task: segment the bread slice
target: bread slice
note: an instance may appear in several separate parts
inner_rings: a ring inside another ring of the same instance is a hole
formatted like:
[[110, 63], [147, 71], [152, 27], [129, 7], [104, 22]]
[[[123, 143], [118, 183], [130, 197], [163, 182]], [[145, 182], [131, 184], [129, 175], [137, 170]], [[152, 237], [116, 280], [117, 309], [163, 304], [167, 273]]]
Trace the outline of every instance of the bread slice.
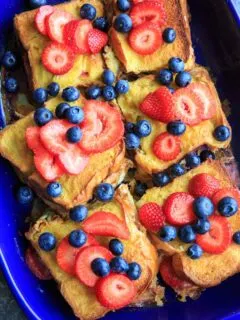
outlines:
[[[110, 36], [111, 45], [116, 56], [121, 63], [124, 72], [129, 73], [139, 74], [143, 72], [150, 72], [155, 71], [167, 65], [170, 57], [180, 57], [186, 64], [186, 69], [190, 69], [193, 67], [195, 59], [191, 39], [188, 13], [186, 0], [163, 0], [163, 1], [167, 15], [167, 20], [166, 27], [171, 27], [175, 29], [177, 34], [175, 42], [171, 44], [164, 43], [155, 53], [146, 56], [138, 54], [129, 46], [127, 39], [128, 35], [118, 32], [112, 27], [109, 34]], [[116, 1], [113, 1], [113, 5], [116, 6]]]
[[[40, 34], [36, 28], [34, 22], [34, 18], [36, 13], [37, 10], [27, 11], [15, 16], [14, 22], [15, 30], [23, 50], [23, 59], [30, 86], [33, 90], [39, 87], [45, 87], [53, 81], [57, 81], [62, 89], [70, 84], [74, 86], [88, 86], [91, 84], [100, 82], [104, 66], [104, 61], [101, 53], [89, 55], [77, 55], [73, 68], [70, 71], [63, 75], [54, 75], [45, 69], [41, 62], [41, 55], [43, 50], [50, 42], [49, 38]], [[54, 6], [58, 9], [71, 13], [76, 19], [80, 19], [80, 9], [83, 4], [88, 3], [92, 4], [97, 9], [97, 16], [104, 16], [104, 8], [102, 2], [99, 0], [76, 0]]]
[[217, 108], [216, 114], [212, 119], [203, 121], [199, 124], [191, 127], [187, 126], [186, 132], [180, 137], [181, 141], [181, 152], [173, 161], [162, 161], [155, 156], [152, 150], [152, 145], [155, 138], [161, 133], [166, 131], [166, 124], [150, 119], [140, 111], [139, 106], [148, 93], [152, 92], [159, 88], [160, 84], [156, 82], [153, 75], [148, 75], [130, 83], [130, 89], [127, 95], [118, 96], [117, 102], [121, 110], [126, 121], [136, 122], [141, 119], [145, 119], [149, 120], [152, 126], [152, 133], [147, 137], [141, 139], [141, 147], [136, 151], [135, 158], [138, 167], [144, 172], [148, 174], [152, 174], [164, 170], [184, 157], [186, 154], [203, 145], [207, 145], [211, 148], [215, 149], [220, 148], [225, 148], [229, 145], [231, 138], [224, 142], [217, 141], [213, 136], [213, 132], [216, 127], [220, 125], [225, 125], [230, 127], [221, 107], [221, 103], [214, 85], [206, 69], [202, 67], [197, 66], [190, 72], [193, 78], [193, 82], [198, 82], [206, 84], [210, 90], [216, 102]]
[[[48, 183], [43, 179], [35, 169], [32, 151], [27, 147], [25, 137], [25, 132], [27, 128], [34, 125], [33, 113], [30, 113], [29, 115], [9, 126], [0, 132], [0, 154], [5, 158], [10, 161], [15, 168], [21, 173], [25, 180], [48, 205], [58, 210], [63, 212], [80, 203], [84, 203], [92, 198], [94, 188], [100, 183], [104, 181], [111, 183], [116, 186], [123, 180], [126, 173], [131, 164], [130, 160], [125, 159], [125, 146], [123, 140], [116, 144], [113, 148], [109, 149], [104, 152], [92, 155], [86, 168], [79, 175], [71, 175], [65, 174], [58, 179], [64, 189], [62, 195], [56, 198], [49, 198], [46, 192], [46, 187]], [[58, 97], [49, 100], [45, 106], [54, 112], [55, 108], [62, 100]], [[80, 98], [74, 105], [84, 106], [84, 98]]]
[[[128, 262], [137, 261], [142, 267], [142, 274], [139, 280], [135, 281], [138, 293], [138, 296], [135, 302], [139, 304], [148, 300], [153, 303], [156, 300], [162, 300], [164, 295], [164, 289], [160, 287], [156, 288], [157, 260], [157, 253], [154, 247], [150, 242], [147, 237], [144, 230], [139, 226], [136, 216], [136, 208], [126, 185], [121, 185], [116, 192], [114, 200], [109, 203], [96, 203], [89, 207], [89, 216], [97, 211], [101, 210], [113, 213], [119, 218], [125, 222], [130, 232], [130, 239], [122, 242], [124, 243], [124, 252], [123, 256]], [[55, 216], [50, 219], [40, 219], [32, 227], [26, 235], [38, 253], [40, 257], [50, 271], [53, 277], [59, 285], [59, 288], [63, 296], [72, 308], [75, 315], [81, 319], [86, 320], [91, 320], [100, 318], [110, 311], [101, 305], [97, 300], [93, 288], [90, 289], [84, 285], [75, 277], [71, 276], [60, 269], [56, 261], [55, 254], [55, 250], [48, 252], [41, 250], [38, 245], [38, 239], [41, 233], [48, 231], [54, 234], [59, 241], [73, 230], [79, 228], [82, 224], [71, 221], [63, 221], [59, 216]], [[105, 237], [99, 237], [98, 239], [102, 245], [107, 246], [110, 239]]]

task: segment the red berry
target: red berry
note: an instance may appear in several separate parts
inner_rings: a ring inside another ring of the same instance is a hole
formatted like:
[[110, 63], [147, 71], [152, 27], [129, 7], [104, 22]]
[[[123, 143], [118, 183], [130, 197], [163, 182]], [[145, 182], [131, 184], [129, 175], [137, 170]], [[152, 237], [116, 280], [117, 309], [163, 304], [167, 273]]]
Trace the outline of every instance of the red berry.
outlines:
[[235, 199], [238, 203], [239, 209], [240, 207], [240, 191], [236, 188], [230, 187], [226, 188], [228, 187], [220, 189], [214, 193], [213, 198], [212, 196], [212, 201], [216, 207], [218, 203], [222, 198], [227, 197], [231, 197]]
[[26, 141], [28, 148], [32, 150], [35, 154], [41, 147], [44, 149], [45, 149], [40, 140], [40, 127], [35, 126], [33, 127], [28, 127], [26, 130], [25, 135]]
[[163, 211], [166, 217], [166, 221], [170, 224], [176, 225], [177, 226], [181, 226], [194, 222], [196, 219], [196, 217], [193, 210], [193, 203], [194, 199], [189, 193], [183, 192], [177, 192], [172, 194], [168, 197], [164, 203], [163, 207]]
[[108, 41], [108, 35], [104, 32], [98, 29], [91, 29], [88, 34], [87, 36], [88, 40], [88, 45], [90, 49], [91, 52], [95, 54], [100, 52], [107, 43]]
[[85, 103], [84, 108], [84, 120], [81, 126], [83, 136], [81, 140], [78, 145], [86, 154], [103, 152], [113, 147], [123, 138], [124, 130], [124, 126], [122, 121], [120, 112], [116, 109], [110, 106], [108, 103], [94, 100], [90, 100]]
[[175, 136], [172, 135], [166, 132], [165, 132], [156, 137], [156, 138], [153, 143], [152, 149], [155, 156], [161, 160], [165, 161], [169, 161], [173, 160], [178, 156], [181, 151], [181, 141], [179, 137]]
[[130, 235], [129, 231], [124, 221], [121, 220], [113, 214], [109, 212], [99, 211], [97, 212], [96, 212], [88, 218], [82, 223], [82, 229], [86, 232], [97, 236], [101, 236], [114, 237], [122, 239], [129, 239]]
[[195, 197], [203, 196], [211, 198], [216, 191], [220, 188], [220, 184], [218, 180], [214, 177], [209, 174], [205, 173], [201, 173], [196, 175], [190, 180], [188, 188], [189, 193], [193, 195]]
[[55, 75], [61, 75], [66, 73], [73, 67], [74, 61], [75, 56], [72, 51], [71, 51], [64, 45], [56, 43], [51, 43], [43, 50], [42, 57], [42, 63], [47, 70]]
[[52, 279], [52, 277], [49, 270], [47, 268], [43, 263], [40, 258], [36, 252], [32, 247], [28, 247], [27, 251], [26, 249], [25, 259], [26, 263], [31, 271], [38, 279], [43, 280], [48, 280]]
[[139, 219], [143, 226], [148, 230], [152, 232], [158, 232], [163, 225], [164, 225], [165, 219], [162, 209], [158, 204], [153, 202], [150, 202], [145, 204], [139, 209], [138, 214]]
[[151, 23], [147, 22], [141, 24], [134, 28], [130, 31], [128, 40], [129, 42], [130, 47], [137, 53], [141, 55], [148, 55], [152, 54], [160, 48], [163, 43], [163, 41], [161, 31], [157, 26]]
[[137, 3], [150, 2], [154, 2], [156, 5], [156, 3], [160, 3], [162, 6], [162, 0], [132, 0], [132, 2], [135, 6]]
[[228, 248], [231, 243], [232, 239], [232, 233], [231, 226], [227, 218], [220, 216], [215, 215], [209, 218], [210, 225], [211, 223], [210, 231], [202, 235], [198, 234], [196, 238], [196, 243], [206, 252], [212, 254], [219, 254], [223, 252]]
[[96, 287], [96, 294], [97, 298], [101, 305], [109, 309], [115, 310], [123, 307], [131, 303], [137, 294], [136, 288], [133, 282], [124, 275], [118, 274], [111, 274], [106, 277], [98, 280]]
[[64, 170], [70, 174], [76, 175], [80, 173], [84, 170], [87, 165], [89, 161], [89, 157], [82, 152], [79, 147], [74, 146], [70, 148], [65, 152], [61, 153], [58, 155], [59, 163], [63, 166]]
[[46, 19], [49, 15], [53, 13], [54, 9], [55, 8], [49, 5], [44, 5], [46, 6], [41, 6], [37, 11], [35, 17], [35, 24], [39, 32], [44, 35], [47, 35], [46, 20]]
[[95, 274], [92, 270], [91, 265], [92, 261], [96, 259], [97, 258], [103, 258], [107, 260], [109, 262], [113, 257], [112, 253], [107, 249], [104, 247], [97, 245], [99, 246], [89, 246], [85, 248], [80, 251], [76, 258], [75, 269], [75, 273], [79, 280], [84, 284], [89, 287], [94, 287], [99, 277], [95, 275]]

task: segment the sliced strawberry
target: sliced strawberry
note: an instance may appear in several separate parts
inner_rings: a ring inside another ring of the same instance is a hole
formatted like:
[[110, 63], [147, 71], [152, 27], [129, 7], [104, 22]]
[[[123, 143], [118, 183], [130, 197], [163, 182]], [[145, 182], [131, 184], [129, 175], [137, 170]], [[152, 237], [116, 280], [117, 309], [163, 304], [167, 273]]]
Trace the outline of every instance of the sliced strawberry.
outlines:
[[112, 253], [107, 249], [104, 247], [97, 245], [99, 246], [89, 246], [86, 248], [82, 249], [79, 253], [76, 258], [75, 269], [75, 273], [79, 280], [84, 284], [89, 287], [94, 287], [99, 277], [95, 275], [95, 274], [92, 270], [91, 265], [92, 261], [96, 259], [97, 258], [103, 258], [107, 260], [109, 262], [113, 257]]
[[130, 31], [128, 41], [131, 48], [137, 53], [141, 55], [148, 55], [152, 54], [160, 48], [163, 43], [162, 34], [160, 29], [155, 25], [149, 22], [144, 22], [146, 23], [141, 24], [134, 28]]
[[59, 43], [64, 43], [63, 31], [66, 24], [74, 19], [74, 17], [68, 12], [55, 9], [53, 13], [46, 18], [46, 27], [49, 38], [53, 41], [55, 41]]
[[175, 111], [176, 119], [182, 121], [187, 124], [191, 126], [196, 125], [201, 122], [201, 101], [198, 96], [197, 94], [187, 88], [182, 88], [177, 90], [176, 90], [173, 95], [175, 100]]
[[88, 43], [88, 34], [93, 28], [92, 24], [89, 20], [85, 19], [81, 20], [74, 20], [65, 25], [64, 30], [64, 43], [72, 49], [74, 53], [80, 54], [84, 54], [91, 53]]
[[124, 126], [122, 121], [120, 112], [109, 105], [108, 103], [94, 100], [90, 100], [85, 103], [84, 108], [84, 113], [85, 119], [81, 126], [83, 136], [80, 142], [79, 141], [79, 146], [86, 154], [102, 152], [109, 149], [113, 147], [123, 138], [124, 130]]
[[156, 3], [160, 3], [161, 6], [163, 2], [162, 0], [132, 0], [132, 3], [135, 5], [139, 3], [148, 2], [154, 2], [156, 5]]
[[33, 127], [28, 127], [26, 130], [25, 135], [26, 141], [28, 148], [32, 150], [35, 154], [40, 148], [41, 150], [41, 147], [45, 149], [42, 144], [40, 140], [40, 127], [35, 126]]
[[144, 204], [138, 211], [138, 216], [140, 221], [144, 227], [148, 230], [152, 232], [158, 232], [165, 222], [165, 216], [162, 209], [158, 204], [153, 202], [151, 202]]
[[196, 217], [193, 210], [193, 203], [194, 199], [189, 193], [183, 192], [177, 192], [172, 194], [168, 197], [164, 203], [163, 207], [163, 211], [166, 217], [167, 222], [174, 225], [179, 226], [180, 226], [194, 222], [196, 219]]
[[231, 226], [227, 218], [220, 216], [215, 216], [217, 215], [210, 217], [209, 219], [210, 225], [211, 223], [210, 231], [202, 235], [198, 234], [196, 238], [196, 243], [206, 252], [212, 254], [219, 254], [223, 252], [228, 248], [231, 243], [232, 237], [232, 233]]
[[80, 173], [84, 170], [87, 165], [89, 161], [89, 157], [82, 152], [78, 147], [74, 146], [73, 146], [68, 149], [68, 150], [64, 152], [59, 154], [58, 157], [60, 163], [63, 167], [65, 171], [71, 174], [75, 175]]
[[89, 246], [98, 246], [99, 244], [95, 238], [92, 235], [88, 234], [87, 237], [87, 241], [82, 247], [78, 248], [74, 247], [70, 245], [68, 240], [68, 236], [62, 239], [57, 248], [56, 253], [56, 259], [59, 266], [62, 270], [72, 275], [75, 275], [75, 262], [77, 254], [84, 248], [88, 247]]
[[161, 263], [160, 266], [159, 271], [164, 282], [172, 288], [177, 290], [181, 290], [189, 288], [190, 288], [194, 285], [188, 279], [180, 278], [176, 273], [172, 265], [172, 258], [170, 257], [165, 257]]
[[51, 43], [43, 50], [42, 57], [42, 63], [45, 68], [51, 73], [55, 75], [61, 75], [66, 73], [73, 67], [75, 56], [72, 51], [71, 51], [64, 45], [56, 43]]
[[210, 119], [215, 116], [217, 107], [216, 106], [216, 101], [209, 88], [206, 84], [200, 83], [192, 83], [186, 88], [190, 91], [192, 91], [198, 96], [201, 103], [200, 107], [201, 111], [201, 119], [204, 120]]
[[162, 27], [166, 22], [167, 16], [164, 7], [163, 3], [150, 1], [152, 2], [144, 2], [134, 5], [130, 12], [130, 17], [132, 20], [133, 26], [134, 28], [146, 22], [152, 23], [158, 26], [158, 27]]
[[131, 303], [138, 293], [134, 284], [130, 279], [123, 275], [119, 274], [111, 274], [106, 277], [98, 280], [96, 287], [96, 294], [97, 298], [101, 305], [109, 309], [114, 310], [119, 309]]
[[216, 191], [220, 188], [220, 184], [218, 180], [216, 178], [209, 174], [205, 173], [201, 173], [196, 175], [190, 180], [188, 188], [189, 193], [191, 194], [195, 197], [203, 196], [211, 198]]
[[121, 221], [120, 219], [110, 212], [99, 211], [97, 212], [96, 212], [84, 221], [82, 225], [82, 229], [86, 232], [97, 236], [103, 236], [116, 237], [122, 239], [129, 239], [130, 235], [129, 231], [124, 221]]
[[108, 41], [108, 35], [104, 32], [98, 29], [94, 29], [96, 28], [90, 30], [87, 36], [88, 40], [88, 45], [90, 49], [91, 52], [95, 54], [100, 52], [107, 43]]
[[173, 160], [178, 156], [181, 151], [181, 141], [179, 137], [175, 136], [172, 135], [166, 132], [165, 132], [156, 137], [156, 138], [153, 143], [152, 149], [155, 156], [161, 160], [165, 161], [169, 161]]
[[27, 251], [26, 249], [25, 259], [26, 263], [31, 271], [38, 279], [43, 280], [48, 280], [52, 279], [50, 272], [46, 266], [44, 265], [39, 256], [36, 252], [32, 247], [28, 247]]
[[227, 197], [231, 197], [235, 199], [238, 203], [239, 209], [240, 207], [240, 193], [239, 189], [231, 187], [227, 188], [228, 187], [220, 189], [214, 193], [213, 198], [212, 196], [212, 201], [216, 207], [218, 203], [222, 198]]
[[44, 5], [46, 6], [41, 6], [37, 11], [35, 17], [35, 24], [39, 32], [44, 35], [47, 35], [46, 20], [46, 19], [49, 15], [53, 13], [54, 9], [55, 8], [49, 5]]

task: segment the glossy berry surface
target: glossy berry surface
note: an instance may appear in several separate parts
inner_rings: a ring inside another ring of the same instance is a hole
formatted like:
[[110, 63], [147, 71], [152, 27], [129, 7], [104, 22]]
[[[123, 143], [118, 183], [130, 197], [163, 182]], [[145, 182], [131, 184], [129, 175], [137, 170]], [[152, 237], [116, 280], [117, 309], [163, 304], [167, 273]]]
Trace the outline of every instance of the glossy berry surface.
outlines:
[[141, 267], [138, 263], [134, 262], [133, 262], [129, 264], [129, 268], [127, 272], [127, 275], [130, 280], [136, 280], [140, 278], [142, 272], [142, 268]]
[[100, 30], [105, 32], [108, 31], [109, 25], [108, 21], [106, 17], [102, 16], [103, 17], [99, 17], [94, 20], [93, 24], [94, 28], [96, 28]]
[[53, 250], [56, 246], [56, 240], [55, 236], [51, 233], [49, 232], [45, 232], [40, 235], [38, 240], [38, 244], [41, 249], [48, 252], [49, 251]]
[[57, 82], [53, 82], [49, 84], [47, 88], [48, 94], [53, 97], [56, 97], [58, 94], [60, 90], [60, 87], [58, 83]]
[[62, 102], [64, 103], [60, 103], [56, 108], [55, 111], [56, 117], [60, 119], [64, 119], [65, 117], [65, 111], [70, 108], [70, 105], [68, 103]]
[[214, 206], [212, 202], [209, 198], [202, 196], [200, 196], [195, 199], [193, 203], [193, 208], [194, 212], [198, 218], [206, 218], [213, 214], [214, 210]]
[[81, 123], [84, 119], [84, 111], [79, 107], [70, 107], [64, 112], [65, 116], [65, 117], [70, 123], [77, 124]]
[[140, 136], [140, 138], [149, 136], [152, 130], [152, 128], [151, 123], [147, 120], [139, 120], [136, 124], [134, 129], [135, 135], [136, 133], [139, 138]]
[[186, 71], [181, 71], [183, 72], [180, 72], [176, 75], [175, 82], [177, 86], [181, 87], [185, 87], [189, 84], [191, 83], [192, 79], [192, 77], [190, 73]]
[[38, 89], [34, 90], [33, 94], [33, 98], [34, 102], [40, 105], [47, 101], [48, 97], [48, 91], [44, 88], [36, 88]]
[[171, 166], [170, 169], [170, 174], [172, 178], [175, 178], [183, 175], [184, 173], [185, 175], [185, 168], [180, 164], [175, 164]]
[[117, 273], [126, 273], [129, 269], [129, 267], [127, 261], [121, 257], [117, 257], [113, 258], [110, 262], [110, 267], [112, 272]]
[[134, 132], [135, 124], [131, 122], [126, 122], [124, 126], [125, 128], [125, 133], [133, 133]]
[[13, 52], [10, 51], [6, 51], [3, 56], [1, 60], [1, 63], [6, 69], [11, 70], [15, 68], [17, 63], [17, 61], [16, 57]]
[[197, 259], [201, 257], [203, 253], [203, 252], [202, 248], [198, 245], [196, 244], [194, 244], [190, 246], [187, 250], [187, 255], [192, 259]]
[[114, 21], [114, 28], [119, 32], [124, 33], [128, 33], [132, 28], [132, 21], [128, 14], [123, 13], [121, 14], [119, 14]]
[[111, 239], [109, 243], [109, 249], [115, 256], [119, 256], [123, 254], [124, 249], [124, 245], [123, 244], [120, 240], [116, 239]]
[[130, 0], [117, 0], [117, 6], [120, 11], [125, 12], [129, 10], [131, 6], [131, 5], [129, 1]]
[[93, 260], [91, 264], [92, 271], [98, 276], [101, 277], [106, 277], [110, 272], [110, 268], [109, 264], [106, 259], [102, 258], [97, 258]]
[[134, 193], [139, 197], [142, 197], [145, 193], [147, 189], [147, 184], [145, 183], [137, 182], [134, 189]]
[[215, 160], [214, 159], [216, 158], [214, 152], [211, 151], [206, 149], [206, 150], [201, 151], [200, 156], [201, 162], [203, 162], [209, 159]]
[[158, 187], [162, 187], [168, 184], [169, 182], [170, 184], [171, 179], [169, 175], [167, 174], [169, 173], [162, 172], [160, 173], [153, 174], [152, 179], [154, 185]]
[[80, 10], [80, 15], [82, 19], [94, 20], [96, 16], [96, 10], [94, 6], [90, 4], [87, 3], [83, 5]]
[[102, 92], [100, 87], [95, 85], [91, 86], [86, 90], [86, 95], [88, 99], [94, 99], [94, 100], [100, 97], [101, 96], [101, 92]]
[[32, 9], [35, 9], [40, 7], [41, 6], [47, 5], [47, 0], [29, 0], [29, 4]]
[[177, 231], [175, 227], [171, 226], [163, 226], [159, 232], [159, 237], [161, 240], [165, 242], [169, 242], [173, 240], [177, 237]]
[[119, 80], [118, 80], [115, 86], [115, 90], [118, 95], [122, 94], [126, 94], [129, 90], [129, 82], [126, 80], [121, 79]]
[[168, 133], [173, 134], [171, 135], [179, 136], [183, 134], [186, 130], [186, 126], [182, 121], [178, 120], [179, 121], [173, 121], [168, 123], [167, 125], [167, 129]]
[[184, 63], [182, 59], [177, 57], [173, 57], [169, 60], [168, 65], [168, 66], [171, 71], [175, 73], [180, 73], [178, 72], [184, 71]]
[[213, 134], [216, 140], [222, 142], [223, 142], [229, 139], [230, 135], [230, 131], [228, 127], [223, 125], [219, 126], [215, 129]]
[[64, 89], [63, 88], [62, 97], [63, 99], [68, 102], [73, 102], [80, 98], [80, 91], [75, 87], [71, 86], [69, 87], [68, 87]]
[[79, 248], [83, 246], [86, 242], [87, 240], [87, 236], [85, 232], [81, 230], [73, 230], [69, 235], [68, 240], [70, 245], [74, 247]]
[[136, 134], [132, 133], [127, 133], [125, 137], [125, 139], [126, 149], [131, 150], [133, 150], [139, 148], [140, 144], [140, 139]]
[[238, 202], [233, 198], [228, 196], [223, 198], [218, 202], [217, 207], [218, 212], [223, 216], [228, 217], [230, 217], [235, 214], [238, 210]]
[[49, 196], [54, 198], [60, 196], [62, 193], [62, 187], [60, 183], [56, 182], [51, 182], [47, 187], [47, 193]]
[[157, 79], [160, 84], [165, 85], [170, 85], [173, 80], [173, 73], [168, 69], [163, 69], [161, 70], [160, 70], [158, 74], [156, 79]]
[[96, 196], [99, 201], [107, 202], [108, 201], [112, 200], [114, 196], [115, 191], [112, 185], [108, 183], [100, 183], [96, 189]]
[[6, 77], [4, 84], [5, 90], [9, 93], [15, 93], [17, 92], [19, 87], [18, 84], [17, 80], [16, 79], [12, 77], [8, 77], [7, 79]]
[[184, 242], [185, 243], [189, 243], [193, 242], [196, 238], [196, 235], [192, 227], [193, 226], [187, 225], [180, 228], [179, 232], [178, 236], [179, 235], [180, 240]]
[[103, 98], [107, 101], [110, 101], [116, 98], [116, 93], [114, 88], [115, 87], [111, 86], [108, 85], [104, 87], [102, 91]]
[[53, 115], [51, 111], [48, 109], [44, 107], [40, 107], [42, 108], [38, 108], [34, 113], [34, 119], [35, 123], [39, 126], [42, 126], [46, 124], [52, 120], [53, 119]]
[[163, 40], [167, 43], [173, 43], [175, 41], [176, 37], [176, 31], [172, 28], [166, 28], [163, 32]]
[[111, 86], [114, 82], [115, 80], [115, 76], [113, 72], [109, 69], [105, 69], [107, 70], [104, 70], [102, 77], [103, 78], [103, 82], [107, 85]]
[[68, 141], [71, 143], [76, 143], [80, 141], [82, 137], [82, 133], [81, 129], [77, 126], [75, 126], [67, 130], [66, 136]]
[[200, 165], [201, 161], [199, 156], [195, 153], [191, 153], [187, 155], [186, 158], [186, 166], [191, 169], [196, 167]]
[[194, 227], [194, 231], [199, 234], [203, 234], [207, 233], [210, 229], [210, 222], [206, 219], [200, 219], [195, 223]]
[[69, 215], [71, 220], [77, 222], [81, 222], [85, 220], [88, 214], [88, 210], [86, 206], [82, 205], [77, 205], [79, 206], [76, 206], [70, 210]]
[[233, 240], [236, 244], [240, 244], [240, 231], [238, 231], [234, 233], [233, 236]]
[[16, 196], [19, 203], [22, 204], [28, 204], [32, 202], [33, 200], [33, 193], [31, 189], [27, 186], [21, 186], [17, 191], [17, 192]]

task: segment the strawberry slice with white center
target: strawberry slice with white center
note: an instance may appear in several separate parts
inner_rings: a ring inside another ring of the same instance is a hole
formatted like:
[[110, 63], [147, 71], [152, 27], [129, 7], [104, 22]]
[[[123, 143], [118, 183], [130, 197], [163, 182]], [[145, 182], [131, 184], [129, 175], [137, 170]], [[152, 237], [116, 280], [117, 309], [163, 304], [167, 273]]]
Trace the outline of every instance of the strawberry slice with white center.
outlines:
[[28, 127], [26, 130], [25, 136], [27, 145], [29, 149], [30, 149], [35, 153], [41, 149], [41, 148], [45, 149], [40, 140], [39, 141], [40, 132], [40, 128], [36, 126], [32, 127]]
[[113, 258], [113, 254], [107, 249], [105, 247], [101, 246], [97, 245], [99, 246], [89, 246], [85, 248], [80, 251], [76, 258], [75, 269], [75, 273], [79, 280], [84, 284], [89, 287], [93, 287], [97, 284], [96, 283], [99, 278], [92, 270], [91, 265], [92, 261], [96, 259], [97, 258], [103, 258], [109, 262]]
[[51, 43], [43, 50], [42, 57], [42, 63], [45, 68], [51, 73], [55, 75], [61, 75], [66, 73], [70, 70], [72, 69], [74, 62], [75, 56], [73, 52], [67, 47], [64, 45], [56, 43]]
[[63, 33], [64, 35], [64, 43], [71, 48], [72, 51], [78, 54], [86, 54], [91, 53], [88, 42], [88, 34], [93, 28], [92, 24], [89, 20], [85, 19], [81, 20], [74, 20], [65, 25]]
[[108, 37], [106, 33], [98, 29], [94, 29], [96, 28], [90, 30], [87, 36], [88, 40], [88, 45], [90, 49], [91, 52], [95, 54], [100, 52], [108, 42]]
[[166, 132], [165, 132], [156, 137], [156, 138], [153, 143], [153, 144], [152, 148], [153, 152], [158, 159], [165, 161], [169, 161], [173, 160], [178, 156], [181, 151], [181, 141], [179, 137], [175, 136], [172, 135]]
[[163, 42], [161, 30], [155, 25], [151, 23], [147, 22], [144, 23], [134, 28], [130, 31], [128, 41], [131, 48], [137, 53], [141, 55], [148, 55], [152, 54], [156, 51], [162, 46]]
[[47, 17], [46, 20], [46, 27], [49, 38], [53, 41], [55, 41], [59, 43], [64, 43], [63, 30], [65, 25], [70, 21], [74, 19], [74, 17], [69, 12], [58, 10], [54, 10], [54, 12]]
[[220, 216], [215, 215], [215, 216], [210, 217], [209, 220], [211, 226], [209, 232], [206, 233], [202, 235], [198, 234], [196, 238], [196, 243], [206, 252], [212, 254], [219, 254], [223, 252], [230, 246], [232, 239], [232, 233], [231, 226], [227, 218]]
[[158, 27], [162, 27], [166, 22], [166, 18], [167, 18], [163, 3], [151, 1], [152, 2], [147, 1], [149, 2], [144, 2], [134, 5], [130, 12], [130, 17], [132, 20], [133, 26], [134, 28], [146, 22], [149, 22], [154, 24], [158, 26]]
[[55, 8], [49, 5], [44, 5], [46, 6], [41, 6], [37, 11], [36, 15], [35, 16], [35, 24], [37, 28], [37, 29], [41, 34], [46, 35], [47, 35], [46, 20], [46, 19], [49, 15], [53, 13], [54, 9]]
[[81, 149], [85, 154], [97, 153], [105, 151], [113, 147], [123, 138], [124, 130], [124, 126], [122, 121], [120, 112], [116, 109], [110, 106], [108, 103], [94, 100], [90, 100], [85, 103], [84, 108], [84, 115], [85, 117], [81, 127], [83, 134], [83, 136], [81, 140], [78, 144]]
[[75, 175], [80, 173], [84, 170], [87, 165], [89, 161], [89, 157], [82, 152], [77, 146], [71, 146], [66, 152], [60, 153], [58, 157], [59, 161], [59, 162], [68, 173], [71, 174]]

